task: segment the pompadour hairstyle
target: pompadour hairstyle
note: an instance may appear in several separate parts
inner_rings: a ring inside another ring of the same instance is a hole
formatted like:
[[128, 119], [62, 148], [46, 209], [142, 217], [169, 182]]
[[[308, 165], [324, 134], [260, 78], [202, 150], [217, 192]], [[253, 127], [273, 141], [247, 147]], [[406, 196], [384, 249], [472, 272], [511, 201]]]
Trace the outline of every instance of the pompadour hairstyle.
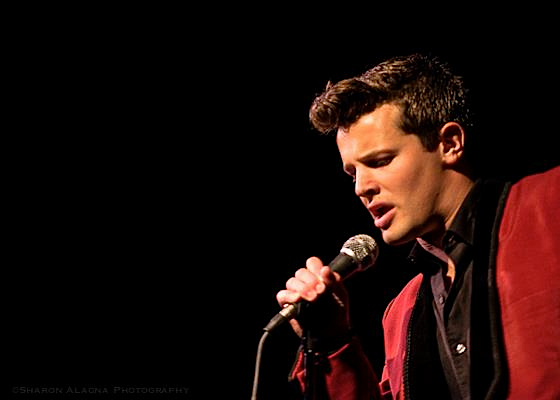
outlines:
[[346, 130], [362, 116], [387, 103], [399, 105], [402, 110], [401, 128], [404, 132], [418, 135], [426, 149], [430, 151], [434, 150], [439, 141], [439, 130], [445, 123], [453, 121], [458, 123], [468, 132], [472, 127], [472, 120], [467, 90], [461, 77], [454, 74], [449, 67], [438, 59], [419, 54], [414, 54], [409, 56], [392, 58], [381, 63], [359, 76], [343, 80], [333, 85], [329, 82], [324, 92], [313, 100], [309, 115], [312, 124], [320, 133], [326, 133], [340, 129]]

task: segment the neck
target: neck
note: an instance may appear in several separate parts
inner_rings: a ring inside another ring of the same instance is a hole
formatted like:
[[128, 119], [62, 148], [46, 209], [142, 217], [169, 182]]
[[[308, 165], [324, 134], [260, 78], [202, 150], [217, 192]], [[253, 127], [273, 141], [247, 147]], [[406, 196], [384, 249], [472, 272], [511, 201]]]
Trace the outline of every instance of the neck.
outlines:
[[454, 280], [456, 273], [455, 265], [454, 264], [450, 257], [447, 264], [447, 269], [444, 273], [444, 282], [447, 290], [449, 290]]
[[438, 221], [433, 229], [429, 232], [423, 235], [422, 238], [433, 245], [443, 248], [443, 238], [446, 232], [451, 226], [456, 216], [460, 209], [463, 202], [474, 185], [474, 181], [466, 175], [453, 171], [449, 171], [449, 176], [442, 185], [442, 189], [440, 195], [435, 217]]
[[444, 204], [442, 208], [444, 217], [444, 226], [446, 231], [450, 228], [463, 202], [474, 185], [474, 181], [462, 174], [457, 174], [455, 180], [450, 183], [444, 200]]
[[[446, 232], [451, 226], [463, 203], [469, 192], [474, 185], [474, 181], [466, 175], [454, 171], [450, 171], [450, 176], [443, 187], [439, 211], [439, 218], [441, 222], [438, 225], [438, 227], [423, 237], [425, 240], [441, 249], [443, 248], [443, 238]], [[450, 258], [448, 257], [447, 268], [444, 272], [445, 281], [448, 288], [452, 283], [455, 276], [455, 266]]]
[[449, 289], [454, 279], [456, 272], [455, 266], [452, 259], [440, 248], [442, 246], [436, 246], [422, 238], [418, 238], [417, 241], [424, 249], [445, 263], [446, 267], [443, 267], [443, 272], [444, 282], [447, 289]]

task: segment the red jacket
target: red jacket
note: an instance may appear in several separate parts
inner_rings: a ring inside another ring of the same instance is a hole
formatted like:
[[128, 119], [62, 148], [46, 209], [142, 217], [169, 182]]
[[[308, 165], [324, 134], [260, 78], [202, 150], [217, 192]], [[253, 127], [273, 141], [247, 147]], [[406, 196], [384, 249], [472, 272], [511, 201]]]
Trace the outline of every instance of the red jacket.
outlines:
[[[527, 177], [512, 185], [506, 200], [501, 220], [495, 225], [498, 243], [495, 257], [495, 278], [499, 308], [498, 320], [501, 324], [500, 334], [506, 362], [506, 399], [560, 399], [560, 166], [544, 173]], [[409, 321], [422, 280], [422, 275], [418, 275], [409, 282], [387, 308], [383, 320], [385, 347], [385, 364], [380, 382], [375, 375], [357, 339], [328, 357], [329, 367], [325, 375], [325, 381], [331, 400], [352, 400], [377, 398], [396, 399], [404, 398], [403, 378], [406, 361], [406, 344]], [[304, 374], [300, 361], [293, 374], [302, 382]]]

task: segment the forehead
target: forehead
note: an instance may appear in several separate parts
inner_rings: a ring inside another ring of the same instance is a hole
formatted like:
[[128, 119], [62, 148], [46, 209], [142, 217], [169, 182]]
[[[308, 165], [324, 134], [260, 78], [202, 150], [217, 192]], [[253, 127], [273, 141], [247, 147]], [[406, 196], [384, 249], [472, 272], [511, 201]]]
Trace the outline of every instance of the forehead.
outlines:
[[340, 149], [350, 146], [368, 147], [387, 144], [403, 137], [406, 133], [400, 128], [401, 114], [402, 112], [400, 107], [394, 104], [384, 104], [377, 108], [373, 111], [361, 117], [347, 129], [339, 128], [336, 139]]

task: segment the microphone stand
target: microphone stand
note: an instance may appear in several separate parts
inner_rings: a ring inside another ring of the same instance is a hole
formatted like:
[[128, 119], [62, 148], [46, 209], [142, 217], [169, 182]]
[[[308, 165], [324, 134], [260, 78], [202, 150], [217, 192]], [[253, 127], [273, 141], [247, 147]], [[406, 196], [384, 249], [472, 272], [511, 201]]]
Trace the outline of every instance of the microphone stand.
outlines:
[[302, 342], [303, 340], [304, 361], [305, 381], [304, 400], [318, 400], [317, 393], [317, 364], [315, 342], [311, 334], [307, 321], [310, 310], [311, 303], [304, 302], [300, 306], [300, 323], [302, 323], [303, 333]]
[[313, 346], [307, 346], [312, 340], [305, 340], [304, 345], [304, 357], [305, 379], [305, 383], [304, 400], [317, 400], [316, 391], [316, 376], [317, 374], [315, 362], [315, 356]]

